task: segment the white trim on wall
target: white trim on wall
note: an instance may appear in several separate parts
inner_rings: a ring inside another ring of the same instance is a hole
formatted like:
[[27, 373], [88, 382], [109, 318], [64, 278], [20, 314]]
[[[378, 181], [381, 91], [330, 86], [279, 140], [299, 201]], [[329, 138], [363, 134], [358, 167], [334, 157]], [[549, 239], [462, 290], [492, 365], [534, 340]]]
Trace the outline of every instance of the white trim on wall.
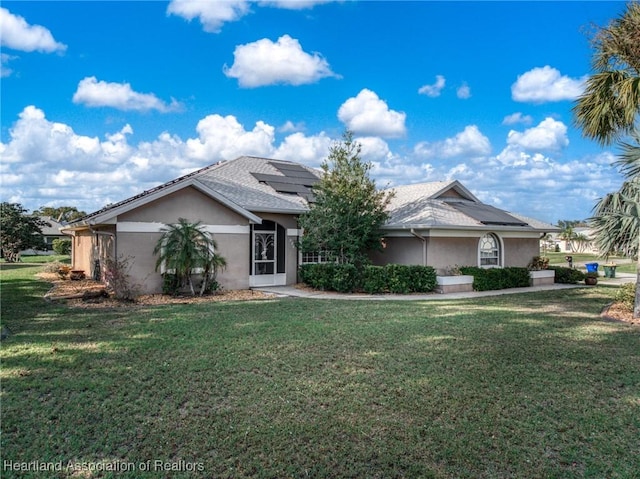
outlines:
[[[439, 229], [423, 230], [416, 228], [414, 230], [424, 237], [431, 238], [479, 238], [488, 232], [492, 232], [498, 234], [503, 238], [534, 239], [539, 239], [541, 234], [539, 231], [500, 231], [499, 229], [493, 230], [475, 230]], [[382, 231], [384, 237], [414, 237], [415, 235], [411, 234], [410, 230], [383, 230]]]
[[[123, 233], [160, 233], [167, 225], [163, 223], [153, 222], [118, 222], [116, 226], [116, 231]], [[206, 231], [212, 234], [250, 234], [250, 229], [249, 225], [202, 225]]]

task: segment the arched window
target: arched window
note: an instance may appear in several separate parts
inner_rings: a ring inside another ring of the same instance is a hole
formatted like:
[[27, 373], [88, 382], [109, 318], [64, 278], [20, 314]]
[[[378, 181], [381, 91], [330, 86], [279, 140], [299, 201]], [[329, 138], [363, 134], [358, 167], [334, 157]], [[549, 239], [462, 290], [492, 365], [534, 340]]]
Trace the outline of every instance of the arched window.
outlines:
[[479, 243], [479, 266], [484, 267], [501, 266], [501, 259], [500, 242], [497, 236], [491, 233], [481, 236]]

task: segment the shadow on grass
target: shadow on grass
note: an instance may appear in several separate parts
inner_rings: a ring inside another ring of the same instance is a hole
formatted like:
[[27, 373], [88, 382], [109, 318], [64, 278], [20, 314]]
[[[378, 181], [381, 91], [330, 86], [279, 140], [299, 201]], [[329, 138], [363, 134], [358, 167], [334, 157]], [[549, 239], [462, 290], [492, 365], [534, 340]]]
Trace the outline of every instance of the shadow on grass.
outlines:
[[[19, 332], [3, 344], [3, 456], [11, 460], [118, 460], [138, 462], [155, 460], [203, 462], [208, 477], [420, 477], [630, 477], [640, 466], [637, 454], [639, 423], [637, 411], [640, 388], [640, 334], [635, 329], [598, 320], [599, 311], [611, 298], [612, 290], [597, 288], [455, 301], [421, 302], [368, 302], [283, 299], [268, 301], [143, 307], [109, 311], [78, 309], [28, 300], [30, 310], [15, 313]], [[16, 294], [31, 290], [17, 280]], [[118, 477], [145, 477], [139, 470]]]

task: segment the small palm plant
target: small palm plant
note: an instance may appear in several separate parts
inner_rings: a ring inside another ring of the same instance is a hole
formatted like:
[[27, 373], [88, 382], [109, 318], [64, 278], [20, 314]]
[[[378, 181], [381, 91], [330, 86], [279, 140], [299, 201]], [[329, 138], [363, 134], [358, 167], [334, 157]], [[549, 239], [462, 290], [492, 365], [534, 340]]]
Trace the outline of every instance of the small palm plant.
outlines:
[[217, 244], [213, 238], [203, 227], [200, 221], [192, 223], [183, 218], [179, 218], [178, 223], [169, 225], [161, 230], [162, 234], [152, 253], [158, 256], [156, 263], [156, 271], [161, 267], [175, 275], [175, 282], [176, 290], [188, 285], [192, 295], [196, 295], [191, 276], [196, 272], [202, 273], [203, 277], [200, 295], [202, 295], [213, 282], [219, 269], [226, 266], [226, 260], [216, 252]]

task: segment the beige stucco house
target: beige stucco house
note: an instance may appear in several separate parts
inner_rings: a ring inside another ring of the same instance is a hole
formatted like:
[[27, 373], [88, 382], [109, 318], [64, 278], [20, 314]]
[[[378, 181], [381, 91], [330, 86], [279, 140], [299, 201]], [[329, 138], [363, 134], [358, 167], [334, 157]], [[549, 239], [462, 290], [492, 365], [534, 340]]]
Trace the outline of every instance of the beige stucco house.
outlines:
[[[161, 272], [155, 270], [156, 259], [153, 250], [165, 225], [175, 223], [181, 218], [201, 222], [217, 241], [220, 254], [226, 258], [227, 266], [218, 276], [218, 282], [228, 290], [273, 285], [296, 284], [298, 266], [303, 259], [296, 246], [302, 231], [298, 228], [297, 217], [308, 209], [308, 201], [313, 200], [312, 187], [319, 179], [319, 172], [298, 163], [245, 156], [209, 166], [107, 207], [70, 224], [63, 232], [73, 237], [72, 263], [74, 269], [84, 270], [89, 277], [97, 277], [103, 273], [105, 258], [127, 258], [132, 267], [130, 273], [133, 281], [142, 286], [143, 292], [160, 292], [162, 285]], [[431, 183], [398, 187], [390, 208], [391, 220], [384, 226], [386, 247], [383, 252], [371, 255], [375, 263], [427, 264], [442, 270], [452, 265], [525, 266], [538, 252], [540, 234], [556, 230], [553, 226], [507, 213], [482, 203], [457, 181], [443, 183]]]

